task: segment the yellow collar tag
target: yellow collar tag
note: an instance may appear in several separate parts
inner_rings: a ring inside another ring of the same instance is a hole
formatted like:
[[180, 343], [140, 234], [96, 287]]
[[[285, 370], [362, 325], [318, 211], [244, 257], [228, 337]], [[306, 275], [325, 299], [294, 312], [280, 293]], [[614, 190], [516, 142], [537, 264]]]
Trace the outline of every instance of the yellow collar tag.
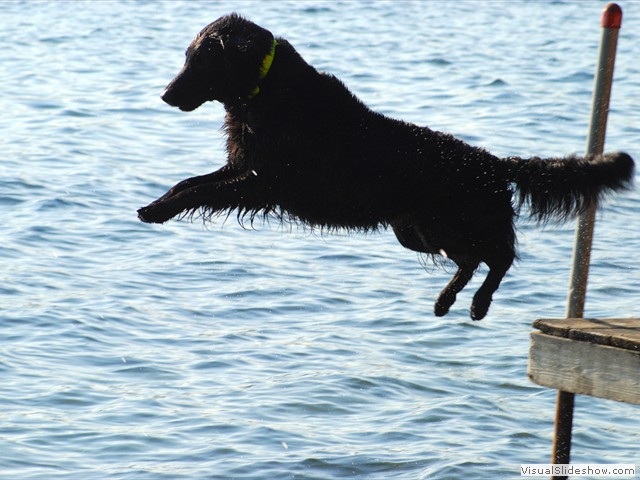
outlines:
[[[277, 42], [274, 38], [270, 52], [265, 56], [260, 67], [259, 72], [259, 77], [258, 81], [261, 82], [265, 78], [268, 73], [271, 66], [274, 58]], [[258, 84], [249, 94], [249, 98], [253, 98], [258, 94], [260, 89]]]

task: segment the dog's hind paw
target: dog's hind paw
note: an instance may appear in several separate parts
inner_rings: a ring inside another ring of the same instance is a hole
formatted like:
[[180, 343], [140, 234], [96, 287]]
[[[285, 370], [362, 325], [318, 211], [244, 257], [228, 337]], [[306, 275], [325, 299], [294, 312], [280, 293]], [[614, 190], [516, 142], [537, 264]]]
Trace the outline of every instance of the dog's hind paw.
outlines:
[[450, 308], [454, 303], [457, 297], [454, 294], [452, 298], [447, 295], [441, 294], [435, 304], [434, 308], [434, 312], [435, 316], [440, 317], [445, 316], [449, 312]]
[[470, 313], [471, 318], [475, 321], [483, 319], [487, 314], [492, 301], [492, 297], [482, 297], [478, 295], [475, 295], [471, 306]]
[[440, 317], [445, 316], [448, 312], [450, 307], [449, 306], [445, 306], [441, 304], [437, 301], [434, 307], [434, 312], [435, 316]]

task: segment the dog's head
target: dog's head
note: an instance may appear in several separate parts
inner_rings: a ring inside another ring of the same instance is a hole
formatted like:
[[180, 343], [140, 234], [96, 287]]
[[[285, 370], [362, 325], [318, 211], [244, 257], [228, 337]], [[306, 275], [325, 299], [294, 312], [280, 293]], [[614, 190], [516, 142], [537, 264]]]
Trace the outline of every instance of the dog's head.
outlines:
[[223, 103], [241, 102], [253, 96], [257, 93], [260, 82], [267, 72], [273, 59], [276, 40], [270, 32], [236, 14], [232, 14], [220, 18], [203, 29], [192, 42], [186, 52], [186, 60], [183, 68], [162, 93], [162, 99], [170, 105], [178, 107], [184, 111], [192, 111], [207, 101], [217, 100]]

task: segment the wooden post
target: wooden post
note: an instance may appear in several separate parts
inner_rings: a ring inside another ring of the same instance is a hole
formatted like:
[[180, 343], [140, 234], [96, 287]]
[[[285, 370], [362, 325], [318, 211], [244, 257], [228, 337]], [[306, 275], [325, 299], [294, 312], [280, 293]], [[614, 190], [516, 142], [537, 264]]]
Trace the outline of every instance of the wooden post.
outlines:
[[[602, 13], [602, 32], [595, 78], [592, 108], [586, 151], [587, 156], [603, 154], [606, 127], [618, 34], [622, 20], [622, 10], [616, 3], [608, 3]], [[566, 314], [566, 318], [579, 318], [583, 317], [591, 249], [595, 220], [595, 207], [591, 206], [586, 212], [579, 217], [576, 232], [571, 276]], [[553, 464], [570, 464], [571, 440], [575, 394], [559, 390], [557, 396], [555, 426], [552, 459]], [[567, 476], [551, 476], [552, 480], [566, 480]]]

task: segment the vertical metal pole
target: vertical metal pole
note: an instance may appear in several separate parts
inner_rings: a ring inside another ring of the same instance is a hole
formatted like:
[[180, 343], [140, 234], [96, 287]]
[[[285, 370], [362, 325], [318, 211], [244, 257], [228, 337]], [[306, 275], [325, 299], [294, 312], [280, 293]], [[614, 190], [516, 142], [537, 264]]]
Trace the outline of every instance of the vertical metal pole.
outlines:
[[[602, 33], [599, 52], [599, 57], [596, 71], [590, 124], [587, 141], [586, 155], [599, 155], [603, 153], [609, 104], [618, 34], [622, 18], [622, 12], [619, 6], [613, 2], [605, 7], [602, 17]], [[595, 221], [595, 209], [592, 205], [584, 214], [579, 217], [576, 232], [576, 238], [566, 314], [567, 318], [582, 318], [584, 310], [588, 272], [590, 261], [591, 246]]]
[[[602, 12], [602, 32], [599, 51], [599, 57], [595, 77], [593, 99], [586, 153], [589, 157], [603, 154], [606, 128], [618, 35], [622, 20], [622, 10], [616, 3], [609, 3]], [[576, 230], [572, 267], [566, 313], [567, 318], [583, 318], [591, 250], [595, 221], [595, 207], [591, 206], [578, 219]], [[552, 464], [570, 464], [571, 437], [575, 394], [558, 390], [556, 409], [555, 429], [552, 458]], [[552, 480], [567, 480], [567, 475], [551, 476]]]

